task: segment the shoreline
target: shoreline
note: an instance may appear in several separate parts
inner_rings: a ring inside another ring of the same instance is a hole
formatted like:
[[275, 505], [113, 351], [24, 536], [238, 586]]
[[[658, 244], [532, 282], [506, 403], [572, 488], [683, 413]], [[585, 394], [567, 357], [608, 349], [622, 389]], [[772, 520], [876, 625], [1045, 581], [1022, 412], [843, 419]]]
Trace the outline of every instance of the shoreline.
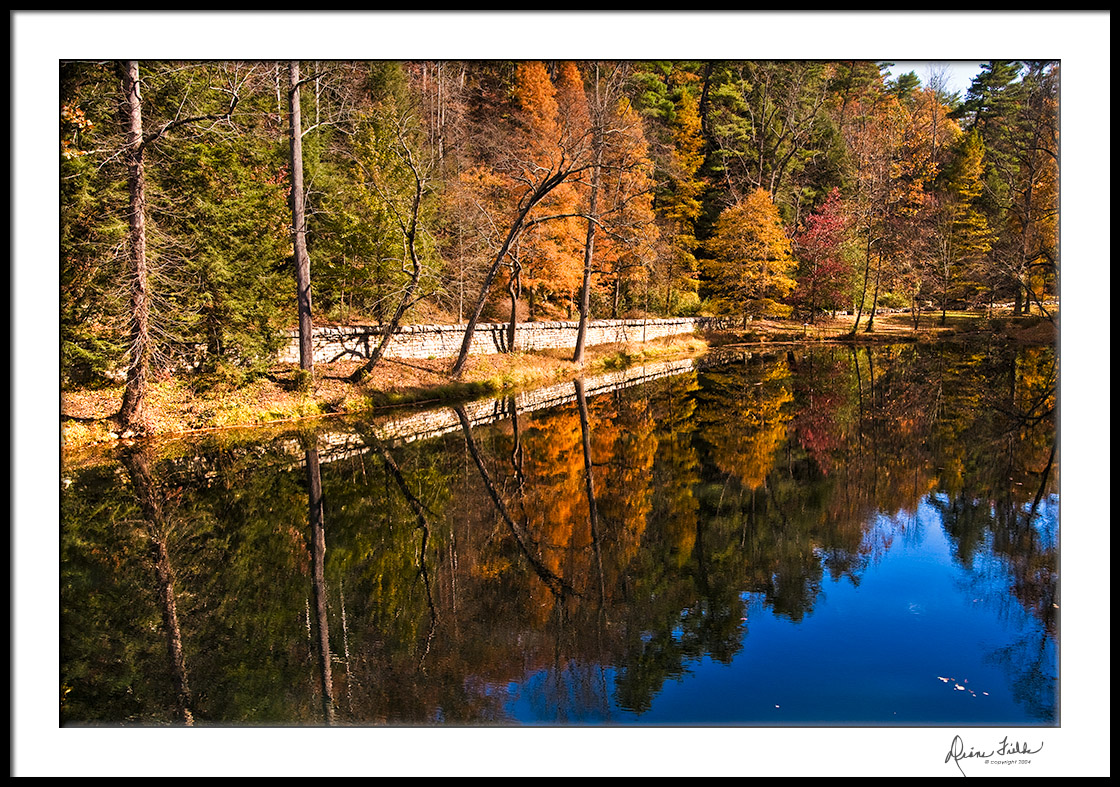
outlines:
[[119, 404], [122, 385], [61, 391], [60, 440], [64, 453], [106, 443], [127, 443], [142, 440], [189, 437], [228, 430], [262, 428], [335, 417], [371, 415], [403, 407], [463, 403], [487, 396], [511, 393], [628, 367], [635, 364], [693, 357], [720, 346], [817, 346], [828, 343], [863, 344], [989, 339], [1035, 343], [1057, 343], [1057, 325], [1036, 316], [990, 320], [981, 314], [958, 315], [942, 328], [934, 317], [914, 331], [908, 314], [877, 315], [874, 332], [851, 335], [851, 317], [830, 319], [812, 325], [762, 320], [749, 323], [747, 329], [678, 336], [636, 343], [589, 346], [582, 368], [571, 362], [568, 352], [544, 351], [472, 356], [459, 380], [449, 375], [452, 358], [420, 359], [384, 359], [361, 383], [348, 383], [345, 378], [360, 362], [354, 361], [317, 364], [313, 384], [301, 391], [298, 364], [277, 364], [266, 374], [253, 379], [172, 378], [154, 381], [147, 403], [148, 429], [144, 435], [123, 437], [112, 431], [111, 418]]

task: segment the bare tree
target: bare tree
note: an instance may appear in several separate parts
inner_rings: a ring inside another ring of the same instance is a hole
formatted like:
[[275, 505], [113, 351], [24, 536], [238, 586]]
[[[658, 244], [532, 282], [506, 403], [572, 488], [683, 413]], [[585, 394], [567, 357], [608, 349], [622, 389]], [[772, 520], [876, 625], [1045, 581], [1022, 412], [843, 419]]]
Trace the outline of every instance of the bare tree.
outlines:
[[[583, 364], [587, 326], [590, 316], [590, 298], [591, 278], [594, 271], [594, 250], [596, 231], [600, 221], [599, 197], [603, 178], [605, 156], [609, 147], [616, 147], [616, 153], [624, 148], [628, 134], [616, 111], [629, 72], [625, 64], [612, 64], [605, 75], [600, 64], [594, 63], [590, 100], [588, 104], [591, 127], [591, 181], [587, 217], [587, 230], [584, 254], [583, 273], [579, 304], [579, 324], [573, 362]], [[630, 167], [634, 162], [624, 160], [612, 162], [614, 166]], [[620, 206], [615, 204], [614, 209], [619, 210]]]
[[518, 202], [516, 213], [507, 226], [502, 244], [492, 259], [476, 301], [475, 307], [468, 321], [459, 354], [452, 370], [452, 375], [460, 375], [470, 351], [473, 335], [491, 288], [515, 240], [522, 230], [529, 214], [548, 194], [562, 183], [588, 166], [579, 159], [568, 159], [566, 155], [562, 155], [554, 166], [543, 171], [539, 180], [530, 184]]
[[150, 382], [152, 345], [150, 330], [151, 296], [146, 224], [147, 202], [145, 171], [145, 152], [151, 145], [179, 127], [209, 122], [229, 120], [239, 101], [238, 85], [232, 84], [224, 89], [229, 99], [229, 105], [222, 112], [185, 116], [177, 116], [165, 122], [154, 131], [145, 134], [143, 118], [139, 61], [124, 61], [117, 65], [125, 104], [125, 126], [126, 134], [125, 159], [128, 169], [129, 211], [128, 273], [130, 292], [130, 341], [129, 362], [121, 408], [116, 417], [124, 436], [144, 432], [144, 403]]
[[290, 61], [289, 68], [290, 166], [291, 176], [290, 204], [292, 216], [291, 232], [293, 244], [297, 290], [297, 306], [301, 369], [309, 373], [313, 372], [312, 321], [312, 307], [310, 265], [306, 244], [306, 226], [304, 182], [303, 174], [301, 102], [300, 91], [300, 66], [298, 61]]
[[417, 244], [420, 227], [421, 202], [426, 192], [430, 177], [428, 168], [420, 162], [408, 139], [407, 129], [412, 117], [405, 115], [397, 118], [395, 133], [396, 143], [391, 151], [398, 164], [404, 167], [410, 179], [411, 189], [407, 205], [403, 207], [397, 204], [397, 199], [378, 183], [376, 174], [373, 184], [387, 206], [398, 226], [410, 267], [408, 283], [400, 297], [393, 315], [388, 324], [383, 326], [381, 339], [367, 361], [349, 377], [350, 381], [357, 382], [378, 363], [407, 310], [419, 300], [416, 294], [424, 267]]
[[583, 272], [579, 304], [579, 322], [575, 349], [573, 355], [573, 362], [582, 365], [584, 358], [584, 349], [588, 321], [590, 314], [590, 287], [593, 268], [597, 204], [601, 178], [607, 104], [613, 91], [611, 81], [601, 80], [599, 64], [594, 65], [593, 99], [589, 104], [592, 128], [592, 155], [591, 182], [588, 208], [587, 229], [584, 253]]

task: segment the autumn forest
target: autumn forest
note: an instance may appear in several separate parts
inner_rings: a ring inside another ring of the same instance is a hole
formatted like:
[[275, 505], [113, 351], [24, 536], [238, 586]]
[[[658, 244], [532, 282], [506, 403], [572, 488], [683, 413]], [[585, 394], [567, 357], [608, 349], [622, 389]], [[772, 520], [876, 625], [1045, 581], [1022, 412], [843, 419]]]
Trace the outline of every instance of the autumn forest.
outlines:
[[1053, 62], [986, 62], [965, 95], [949, 92], [944, 74], [889, 76], [888, 64], [867, 61], [417, 62], [61, 62], [60, 67], [61, 370], [63, 386], [127, 377], [121, 420], [136, 420], [150, 377], [168, 369], [262, 368], [275, 359], [281, 329], [328, 323], [400, 324], [524, 320], [718, 314], [811, 321], [839, 309], [855, 314], [854, 330], [870, 331], [882, 309], [934, 312], [1008, 304], [1016, 314], [1049, 314], [1058, 283], [1058, 65]]
[[[63, 464], [60, 476], [60, 725], [466, 726], [585, 725], [799, 727], [940, 725], [1060, 727], [1059, 439], [1059, 66], [1057, 61], [985, 61], [965, 91], [934, 67], [922, 75], [883, 61], [795, 60], [384, 60], [60, 61], [60, 301]], [[685, 329], [618, 341], [597, 333], [605, 319]], [[389, 339], [426, 331], [455, 336], [452, 344], [406, 356]], [[313, 338], [359, 327], [367, 344], [317, 356]], [[515, 342], [560, 322], [575, 346]]]

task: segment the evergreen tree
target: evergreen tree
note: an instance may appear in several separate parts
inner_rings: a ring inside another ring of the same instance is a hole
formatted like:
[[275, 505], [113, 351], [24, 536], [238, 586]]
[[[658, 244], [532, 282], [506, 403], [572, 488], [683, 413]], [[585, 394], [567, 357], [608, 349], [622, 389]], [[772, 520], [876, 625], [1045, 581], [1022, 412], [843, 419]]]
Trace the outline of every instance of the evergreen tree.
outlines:
[[956, 157], [944, 174], [944, 184], [939, 194], [939, 227], [934, 278], [941, 308], [941, 320], [944, 324], [950, 297], [964, 295], [954, 290], [971, 272], [973, 280], [982, 279], [980, 263], [991, 247], [991, 235], [986, 218], [977, 205], [983, 191], [983, 184], [985, 149], [978, 130], [974, 129], [962, 137]]
[[687, 301], [696, 297], [698, 282], [696, 278], [697, 264], [695, 253], [699, 246], [696, 234], [696, 223], [701, 214], [703, 193], [705, 185], [698, 175], [704, 160], [703, 151], [704, 143], [701, 131], [697, 100], [689, 90], [684, 90], [678, 102], [676, 116], [673, 125], [673, 141], [667, 185], [657, 199], [656, 206], [665, 224], [663, 235], [667, 242], [667, 255], [663, 262], [664, 310], [673, 314], [681, 297]]
[[62, 63], [60, 67], [60, 291], [59, 295], [60, 365], [63, 386], [105, 384], [124, 354], [124, 298], [120, 283], [124, 281], [122, 261], [119, 252], [127, 230], [127, 195], [119, 165], [112, 159], [106, 161], [98, 149], [116, 149], [116, 101], [110, 101], [112, 70], [100, 64]]

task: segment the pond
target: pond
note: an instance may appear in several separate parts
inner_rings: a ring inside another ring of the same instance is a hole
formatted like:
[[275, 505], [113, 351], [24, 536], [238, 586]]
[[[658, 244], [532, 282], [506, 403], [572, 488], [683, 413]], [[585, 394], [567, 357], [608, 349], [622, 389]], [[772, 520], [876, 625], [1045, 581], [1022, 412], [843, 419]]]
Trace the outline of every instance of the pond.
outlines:
[[283, 431], [124, 447], [111, 459], [63, 465], [61, 491], [60, 724], [65, 725], [378, 726], [770, 726], [1058, 726], [1059, 580], [1059, 459], [1055, 434], [1056, 359], [1053, 348], [900, 344], [714, 352], [702, 359], [649, 366], [489, 402]]

